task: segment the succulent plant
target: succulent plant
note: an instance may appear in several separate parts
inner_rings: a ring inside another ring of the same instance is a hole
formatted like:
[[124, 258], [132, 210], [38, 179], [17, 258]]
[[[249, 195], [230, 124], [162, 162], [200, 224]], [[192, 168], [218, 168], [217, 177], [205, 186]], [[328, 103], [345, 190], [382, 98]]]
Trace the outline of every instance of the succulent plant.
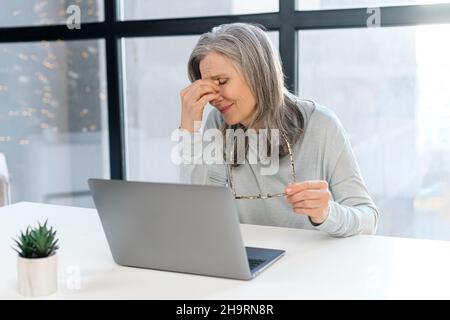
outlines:
[[23, 230], [18, 238], [14, 240], [16, 248], [12, 248], [18, 253], [20, 257], [27, 258], [44, 258], [49, 256], [56, 252], [59, 248], [58, 243], [58, 239], [55, 238], [56, 234], [52, 227], [48, 230], [47, 221], [42, 225], [38, 222], [38, 226], [34, 228], [27, 227], [24, 233]]

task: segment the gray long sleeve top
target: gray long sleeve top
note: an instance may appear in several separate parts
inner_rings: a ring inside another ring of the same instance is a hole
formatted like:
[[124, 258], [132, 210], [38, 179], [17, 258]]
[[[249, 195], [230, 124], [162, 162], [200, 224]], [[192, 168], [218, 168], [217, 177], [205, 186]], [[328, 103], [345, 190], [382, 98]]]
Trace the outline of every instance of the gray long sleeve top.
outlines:
[[[332, 111], [312, 101], [304, 100], [299, 100], [298, 105], [305, 121], [305, 130], [302, 136], [293, 147], [293, 155], [297, 182], [312, 180], [324, 180], [328, 182], [332, 197], [329, 214], [326, 220], [321, 225], [313, 225], [306, 215], [294, 213], [291, 204], [283, 197], [260, 200], [235, 200], [238, 208], [241, 223], [308, 229], [317, 229], [336, 237], [343, 237], [359, 234], [375, 234], [379, 213], [369, 194], [362, 177], [355, 157], [345, 131], [339, 120]], [[273, 175], [260, 175], [259, 164], [245, 164], [233, 169], [233, 181], [237, 194], [248, 195], [263, 193], [283, 193], [288, 183], [292, 182], [292, 173], [289, 156], [280, 159], [278, 172]], [[181, 164], [181, 176], [183, 182], [202, 184], [227, 185], [228, 179], [228, 171], [225, 164], [186, 164]], [[220, 128], [224, 120], [218, 109], [213, 109], [209, 115], [203, 129]], [[184, 142], [183, 148], [192, 148], [194, 144], [202, 144], [202, 140], [194, 139], [190, 142]], [[191, 158], [184, 161], [195, 161]]]

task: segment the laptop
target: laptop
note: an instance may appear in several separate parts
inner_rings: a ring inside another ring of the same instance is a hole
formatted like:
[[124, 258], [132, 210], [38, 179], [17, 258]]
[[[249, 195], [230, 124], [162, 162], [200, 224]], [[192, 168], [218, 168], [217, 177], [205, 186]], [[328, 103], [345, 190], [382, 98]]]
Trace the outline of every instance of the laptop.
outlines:
[[237, 209], [234, 198], [229, 188], [220, 186], [195, 185], [167, 183], [136, 182], [117, 180], [89, 179], [88, 183], [114, 260], [117, 264], [124, 266], [152, 269], [245, 280], [252, 279], [284, 255], [285, 251], [265, 248], [245, 247], [241, 236]]

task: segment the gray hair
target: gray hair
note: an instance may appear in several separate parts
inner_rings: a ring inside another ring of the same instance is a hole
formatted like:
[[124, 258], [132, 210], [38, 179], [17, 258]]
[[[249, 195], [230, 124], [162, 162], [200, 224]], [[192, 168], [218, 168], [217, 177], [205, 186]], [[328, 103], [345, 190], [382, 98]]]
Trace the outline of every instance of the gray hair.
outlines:
[[[208, 54], [212, 52], [218, 52], [233, 61], [238, 69], [243, 75], [252, 93], [256, 99], [256, 110], [250, 122], [249, 128], [256, 124], [263, 128], [280, 130], [280, 134], [284, 134], [291, 145], [295, 144], [304, 129], [304, 120], [298, 106], [299, 100], [294, 94], [290, 93], [284, 85], [284, 77], [281, 60], [278, 54], [274, 49], [264, 27], [256, 24], [243, 23], [221, 24], [201, 36], [190, 56], [188, 63], [188, 75], [191, 82], [201, 79], [200, 62]], [[241, 124], [229, 126], [225, 123], [221, 130], [225, 137], [226, 129], [247, 129]], [[288, 154], [288, 148], [284, 143], [280, 143], [280, 149], [279, 156], [282, 157]]]

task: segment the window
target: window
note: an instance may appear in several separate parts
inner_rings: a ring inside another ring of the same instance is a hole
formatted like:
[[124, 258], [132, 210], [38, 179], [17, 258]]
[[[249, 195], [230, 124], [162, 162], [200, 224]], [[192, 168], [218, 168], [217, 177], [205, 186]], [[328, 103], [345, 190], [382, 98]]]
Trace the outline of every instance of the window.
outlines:
[[381, 212], [379, 234], [450, 240], [450, 215], [448, 208], [450, 201], [450, 98], [447, 93], [450, 64], [450, 43], [441, 41], [450, 33], [450, 25], [310, 31], [299, 31], [299, 83], [301, 96], [314, 99], [334, 110], [347, 130], [369, 190]]
[[12, 188], [12, 201], [31, 201], [81, 206], [92, 206], [86, 182], [89, 177], [109, 177], [109, 167], [105, 57], [105, 48], [104, 41], [90, 40], [88, 41], [66, 41], [0, 44], [0, 135], [0, 152], [5, 154], [9, 170]]
[[73, 12], [67, 13], [67, 8], [71, 5], [77, 5], [80, 9], [80, 13], [81, 23], [102, 21], [104, 19], [103, 14], [103, 1], [99, 0], [83, 0], [79, 1], [59, 0], [17, 0], [13, 1], [7, 0], [0, 0], [0, 27], [39, 25], [66, 24], [66, 20]]
[[149, 19], [159, 19], [207, 16], [246, 14], [272, 12], [278, 11], [278, 0], [225, 0], [221, 1], [199, 0], [184, 1], [180, 0], [175, 1], [141, 0], [122, 0], [121, 4], [124, 20]]
[[448, 0], [296, 0], [296, 8], [299, 10], [318, 10], [333, 9], [356, 8], [363, 8], [374, 7], [389, 6], [408, 5], [412, 5], [433, 4], [449, 2]]

